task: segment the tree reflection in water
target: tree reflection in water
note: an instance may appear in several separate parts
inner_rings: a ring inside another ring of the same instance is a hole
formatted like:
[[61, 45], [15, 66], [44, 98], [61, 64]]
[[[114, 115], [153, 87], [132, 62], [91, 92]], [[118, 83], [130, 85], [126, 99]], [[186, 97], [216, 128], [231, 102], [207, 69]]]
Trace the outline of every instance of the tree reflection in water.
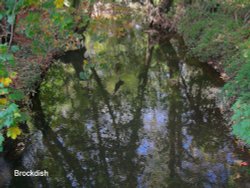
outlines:
[[[135, 29], [131, 29], [121, 36], [111, 36], [103, 30], [101, 34], [106, 36], [106, 40], [96, 42], [91, 46], [98, 46], [90, 60], [95, 65], [90, 68], [92, 75], [88, 81], [79, 80], [79, 73], [86, 70], [80, 66], [83, 60], [83, 56], [71, 58], [72, 52], [61, 58], [64, 62], [55, 63], [51, 68], [34, 101], [34, 121], [37, 131], [41, 130], [44, 150], [31, 156], [36, 162], [32, 164], [34, 169], [47, 169], [50, 174], [50, 178], [34, 178], [34, 184], [45, 186], [49, 185], [53, 187], [63, 186], [70, 187], [208, 187], [223, 187], [229, 185], [236, 170], [231, 167], [234, 153], [234, 147], [225, 126], [225, 122], [216, 104], [215, 98], [216, 92], [221, 85], [217, 74], [213, 70], [191, 58], [185, 52], [185, 48], [180, 38], [152, 36]], [[122, 79], [124, 83], [114, 95], [115, 84]]]

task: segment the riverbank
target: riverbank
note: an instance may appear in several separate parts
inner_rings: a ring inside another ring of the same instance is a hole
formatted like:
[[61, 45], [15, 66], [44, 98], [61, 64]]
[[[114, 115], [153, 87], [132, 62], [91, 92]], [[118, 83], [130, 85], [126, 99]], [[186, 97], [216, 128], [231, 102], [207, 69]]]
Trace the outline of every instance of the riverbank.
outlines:
[[[12, 82], [11, 87], [17, 91], [21, 94], [21, 100], [16, 103], [19, 107], [20, 111], [27, 117], [26, 121], [29, 121], [29, 117], [32, 113], [31, 109], [32, 105], [32, 99], [36, 92], [39, 87], [42, 80], [50, 66], [53, 62], [54, 59], [57, 55], [63, 53], [59, 50], [49, 51], [45, 55], [39, 54], [34, 54], [31, 49], [32, 49], [31, 44], [27, 38], [18, 36], [21, 38], [15, 38], [13, 42], [16, 45], [20, 46], [20, 48], [17, 52], [13, 54], [15, 59], [16, 65], [10, 68], [10, 72], [14, 72], [16, 75]], [[19, 158], [24, 150], [30, 134], [29, 129], [27, 126], [27, 122], [23, 122], [18, 124], [19, 127], [22, 133], [15, 139], [6, 137], [3, 145], [4, 149], [3, 155], [10, 160], [15, 160]]]
[[[36, 93], [44, 76], [56, 57], [60, 56], [67, 50], [73, 50], [81, 47], [82, 34], [77, 33], [76, 29], [80, 29], [78, 25], [82, 24], [72, 24], [66, 28], [59, 34], [57, 32], [58, 27], [50, 28], [48, 32], [47, 24], [53, 21], [54, 17], [50, 18], [45, 9], [28, 7], [21, 10], [16, 17], [16, 26], [11, 46], [14, 46], [14, 52], [7, 51], [9, 56], [13, 57], [13, 64], [5, 66], [8, 73], [6, 74], [15, 76], [10, 76], [8, 85], [10, 93], [3, 96], [1, 92], [1, 119], [8, 110], [11, 104], [14, 104], [17, 109], [14, 111], [19, 110], [26, 118], [19, 123], [11, 114], [7, 114], [1, 122], [1, 126], [4, 119], [12, 118], [13, 127], [15, 126], [19, 136], [13, 136], [13, 138], [4, 134], [7, 132], [2, 132], [5, 141], [1, 140], [1, 145], [3, 141], [4, 150], [3, 154], [8, 156], [7, 158], [16, 158], [24, 148], [26, 140], [28, 137], [29, 132], [26, 124], [29, 116], [32, 114], [32, 98]], [[15, 91], [19, 94], [12, 98], [8, 95], [13, 95], [11, 91]], [[70, 17], [70, 15], [65, 15], [61, 18]], [[1, 44], [5, 48], [8, 44]], [[2, 56], [4, 51], [2, 50], [0, 53]], [[72, 23], [74, 17], [72, 15]]]
[[225, 80], [226, 84], [223, 88], [223, 97], [221, 97], [225, 111], [229, 106], [233, 114], [230, 118], [232, 126], [232, 131], [237, 137], [250, 144], [249, 130], [250, 126], [250, 95], [249, 91], [250, 85], [250, 32], [250, 20], [249, 11], [250, 3], [243, 3], [237, 5], [219, 1], [215, 4], [210, 3], [196, 3], [188, 5], [178, 4], [175, 8], [181, 10], [182, 14], [178, 21], [174, 22], [177, 32], [183, 36], [185, 43], [189, 49], [192, 56], [198, 57], [201, 61], [209, 64], [214, 67], [217, 71], [221, 73], [221, 78]]
[[[0, 135], [0, 147], [3, 151], [2, 142], [4, 146], [4, 153], [11, 153], [11, 155], [15, 156], [15, 152], [19, 153], [20, 152], [19, 148], [23, 151], [23, 141], [27, 138], [28, 130], [25, 125], [28, 118], [28, 114], [32, 113], [30, 109], [32, 105], [31, 99], [35, 94], [44, 76], [55, 57], [61, 54], [65, 51], [74, 49], [81, 48], [83, 39], [82, 30], [87, 23], [80, 19], [82, 15], [74, 16], [72, 12], [65, 13], [63, 9], [58, 10], [53, 8], [47, 9], [43, 7], [35, 6], [28, 6], [20, 9], [16, 14], [15, 25], [15, 29], [12, 34], [13, 38], [8, 42], [8, 31], [0, 31], [2, 43], [0, 53], [3, 58], [1, 58], [1, 70], [1, 90], [0, 113], [1, 117], [0, 126], [1, 130]], [[3, 18], [1, 28], [7, 27], [7, 24]], [[60, 15], [60, 20], [57, 19]], [[20, 142], [22, 146], [19, 147]]]

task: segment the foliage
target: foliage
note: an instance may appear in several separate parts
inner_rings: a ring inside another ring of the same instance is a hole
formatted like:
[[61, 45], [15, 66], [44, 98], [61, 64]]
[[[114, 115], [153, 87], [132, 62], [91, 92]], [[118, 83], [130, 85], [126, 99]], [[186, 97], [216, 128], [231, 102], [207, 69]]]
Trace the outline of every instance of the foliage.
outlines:
[[[59, 0], [54, 1], [50, 0], [41, 3], [39, 7], [37, 6], [36, 10], [31, 12], [19, 22], [17, 32], [26, 35], [30, 39], [32, 39], [32, 46], [33, 52], [37, 54], [41, 54], [41, 53], [45, 54], [50, 51], [55, 49], [59, 49], [66, 50], [67, 44], [71, 42], [70, 39], [73, 38], [76, 40], [82, 40], [82, 33], [74, 33], [75, 28], [82, 27], [87, 24], [88, 18], [84, 12], [80, 15], [73, 16], [76, 10], [70, 7], [63, 7], [63, 1]], [[82, 24], [77, 25], [79, 21]]]
[[[13, 71], [22, 65], [18, 62], [16, 65], [14, 54], [19, 51], [19, 47], [12, 44], [13, 35], [17, 33], [25, 36], [32, 41], [32, 48], [28, 45], [29, 50], [36, 55], [44, 55], [53, 50], [58, 49], [67, 50], [67, 45], [65, 45], [66, 41], [72, 38], [80, 40], [83, 38], [82, 33], [74, 33], [74, 31], [77, 27], [81, 27], [85, 26], [88, 20], [88, 11], [83, 11], [79, 14], [74, 14], [77, 10], [69, 5], [65, 6], [64, 0], [47, 0], [43, 1], [37, 0], [7, 0], [9, 1], [0, 2], [0, 35], [5, 37], [5, 41], [0, 46], [0, 150], [2, 151], [2, 146], [5, 136], [15, 139], [21, 134], [21, 129], [19, 129], [18, 125], [26, 120], [26, 116], [20, 109], [18, 103], [24, 98], [22, 92], [15, 89], [14, 90], [16, 77], [21, 75], [17, 75]], [[27, 48], [27, 45], [25, 41], [21, 48], [22, 51]], [[30, 61], [27, 66], [30, 68]], [[31, 79], [30, 75], [28, 75], [28, 79]], [[79, 45], [76, 41], [75, 46]], [[26, 77], [26, 75], [22, 75], [22, 77]]]
[[54, 3], [57, 9], [58, 8], [62, 8], [64, 3], [64, 0], [55, 0]]
[[250, 42], [248, 39], [248, 41], [244, 43], [240, 46], [241, 52], [241, 56], [245, 61], [245, 63], [241, 66], [236, 75], [232, 80], [225, 85], [225, 88], [226, 92], [228, 98], [236, 96], [237, 97], [236, 101], [232, 107], [234, 114], [232, 118], [233, 124], [234, 124], [233, 129], [233, 133], [245, 141], [249, 144], [250, 144], [250, 94], [250, 61]]
[[[0, 81], [0, 151], [2, 151], [2, 144], [4, 140], [4, 130], [7, 129], [7, 136], [13, 138], [11, 139], [15, 139], [17, 135], [21, 135], [21, 131], [18, 127], [18, 123], [25, 121], [26, 117], [24, 113], [20, 111], [19, 106], [15, 103], [20, 100], [21, 100], [23, 96], [21, 92], [16, 90], [12, 87], [11, 88], [11, 84], [15, 78], [16, 74], [14, 73], [10, 73], [7, 68], [10, 66], [14, 66], [15, 62], [14, 60], [14, 56], [9, 51], [8, 53], [8, 49], [7, 45], [1, 44], [0, 47]], [[15, 50], [17, 49], [13, 48], [11, 48]], [[15, 130], [14, 132], [11, 130]]]
[[234, 104], [232, 108], [234, 112], [232, 119], [234, 121], [233, 132], [235, 134], [245, 141], [249, 144], [250, 142], [249, 131], [250, 133], [250, 104], [248, 100], [248, 103], [244, 103], [242, 100], [238, 99], [236, 103]]
[[80, 72], [79, 76], [81, 80], [87, 80], [91, 77], [92, 71], [91, 73], [91, 68], [92, 68], [96, 65], [89, 63], [85, 60], [83, 63], [83, 70], [84, 71]]
[[[22, 0], [18, 1], [14, 0], [9, 0], [0, 5], [0, 20], [2, 24], [0, 29], [2, 36], [7, 40], [0, 45], [0, 151], [4, 150], [3, 149], [4, 133], [7, 128], [7, 137], [11, 137], [12, 139], [16, 139], [16, 136], [21, 134], [21, 130], [17, 127], [20, 123], [26, 120], [26, 116], [19, 108], [17, 104], [18, 101], [22, 100], [23, 96], [22, 92], [15, 90], [13, 86], [11, 86], [12, 82], [16, 79], [16, 73], [10, 71], [15, 65], [15, 59], [13, 54], [19, 50], [19, 47], [15, 45], [12, 45], [12, 41], [14, 33], [14, 28], [16, 21], [16, 16], [18, 12], [26, 2]], [[8, 42], [8, 37], [10, 38]]]
[[16, 139], [17, 136], [20, 135], [22, 131], [21, 130], [19, 127], [15, 126], [16, 127], [10, 127], [7, 132], [7, 136], [13, 138], [11, 139]]
[[[231, 78], [224, 87], [224, 93], [227, 99], [233, 103], [232, 108], [234, 115], [232, 116], [233, 128], [233, 133], [245, 141], [250, 145], [250, 118], [249, 114], [250, 110], [250, 71], [250, 35], [249, 14], [250, 2], [245, 0], [228, 2], [216, 0], [210, 3], [208, 1], [206, 5], [198, 1], [186, 9], [186, 13], [182, 20], [180, 21], [178, 30], [184, 37], [185, 42], [191, 49], [191, 53], [199, 58], [203, 61], [206, 62], [210, 61], [217, 62], [224, 68]], [[215, 11], [211, 11], [211, 7], [215, 5], [219, 5], [219, 9]]]
[[[206, 12], [203, 13], [198, 10], [194, 9], [189, 9], [186, 14], [187, 15], [181, 22], [179, 29], [180, 32], [184, 34], [185, 41], [186, 41], [188, 46], [192, 47], [192, 53], [200, 58], [202, 61], [217, 60], [220, 58], [227, 58], [227, 54], [234, 54], [237, 49], [236, 45], [238, 41], [242, 41], [246, 34], [242, 28], [240, 31], [240, 24], [235, 22], [230, 16], [224, 14], [219, 12], [218, 13], [214, 13], [210, 15]], [[188, 27], [186, 26], [191, 23], [192, 27]]]

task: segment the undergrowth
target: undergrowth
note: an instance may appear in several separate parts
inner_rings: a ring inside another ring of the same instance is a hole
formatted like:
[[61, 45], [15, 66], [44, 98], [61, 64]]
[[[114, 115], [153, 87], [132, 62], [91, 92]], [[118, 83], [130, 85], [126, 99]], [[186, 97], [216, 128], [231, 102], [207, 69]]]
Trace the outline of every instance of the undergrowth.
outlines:
[[198, 57], [201, 61], [206, 62], [212, 61], [217, 63], [222, 66], [230, 78], [223, 88], [223, 93], [231, 107], [233, 114], [231, 118], [233, 126], [232, 130], [235, 135], [246, 142], [248, 144], [250, 144], [250, 21], [247, 10], [250, 10], [250, 1], [242, 1], [235, 6], [235, 4], [231, 5], [224, 1], [224, 3], [217, 0], [217, 4], [219, 8], [215, 11], [211, 11], [211, 6], [207, 5], [204, 9], [204, 5], [198, 3], [184, 7], [186, 10], [185, 14], [178, 25], [178, 32], [182, 34], [187, 45], [191, 50], [192, 55]]

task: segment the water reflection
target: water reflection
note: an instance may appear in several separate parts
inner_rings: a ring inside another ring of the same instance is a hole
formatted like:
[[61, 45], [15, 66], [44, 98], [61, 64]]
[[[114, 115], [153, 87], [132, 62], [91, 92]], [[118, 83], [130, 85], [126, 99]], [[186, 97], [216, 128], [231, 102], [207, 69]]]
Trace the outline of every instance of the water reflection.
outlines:
[[[232, 177], [237, 171], [237, 167], [233, 166], [233, 162], [237, 157], [223, 118], [216, 104], [215, 97], [221, 84], [216, 73], [208, 67], [201, 64], [187, 55], [181, 39], [177, 37], [165, 37], [153, 36], [133, 29], [120, 36], [109, 36], [105, 40], [90, 44], [94, 40], [88, 39], [90, 46], [98, 46], [87, 52], [91, 57], [87, 63], [95, 65], [89, 67], [91, 74], [90, 80], [84, 81], [79, 78], [80, 72], [87, 70], [83, 65], [83, 53], [71, 52], [61, 58], [62, 62], [54, 63], [41, 87], [40, 92], [34, 100], [34, 123], [37, 129], [34, 134], [40, 133], [40, 144], [32, 143], [33, 156], [26, 154], [23, 158], [23, 165], [35, 169], [47, 169], [51, 176], [47, 178], [33, 178], [33, 183], [38, 186], [66, 187], [224, 187], [235, 185]], [[122, 79], [123, 83], [117, 90], [117, 85]], [[105, 31], [100, 31], [105, 37]]]

